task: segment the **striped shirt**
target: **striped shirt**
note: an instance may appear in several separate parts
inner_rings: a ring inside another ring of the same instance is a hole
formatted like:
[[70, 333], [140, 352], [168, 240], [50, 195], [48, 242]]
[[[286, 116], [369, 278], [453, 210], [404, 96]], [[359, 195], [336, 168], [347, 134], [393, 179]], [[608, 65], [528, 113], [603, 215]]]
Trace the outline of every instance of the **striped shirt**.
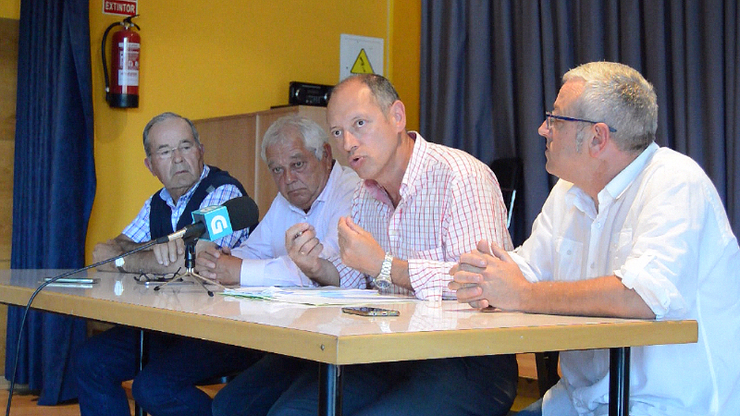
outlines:
[[[163, 199], [172, 210], [171, 220], [173, 230], [175, 230], [181, 216], [200, 182], [207, 176], [210, 171], [208, 166], [204, 164], [204, 169], [197, 183], [178, 199], [176, 204], [165, 187], [147, 200], [135, 219], [123, 230], [123, 234], [127, 236], [136, 243], [147, 242], [151, 240], [150, 225], [150, 218], [151, 202], [153, 197], [159, 197]], [[242, 196], [241, 192], [235, 185], [224, 185], [217, 188], [208, 194], [200, 204], [200, 208], [207, 207], [213, 205], [220, 205], [231, 199]], [[234, 232], [229, 236], [213, 241], [220, 247], [235, 247], [245, 240], [249, 232], [248, 228]]]
[[[381, 247], [396, 258], [407, 260], [409, 265], [409, 276], [413, 291], [393, 285], [392, 293], [413, 295], [421, 299], [454, 298], [454, 293], [446, 287], [451, 279], [449, 271], [457, 262], [461, 254], [474, 250], [478, 241], [484, 239], [495, 242], [508, 250], [513, 248], [510, 236], [506, 227], [506, 210], [497, 180], [491, 170], [481, 162], [465, 152], [425, 141], [418, 133], [408, 132], [415, 141], [412, 155], [402, 181], [398, 206], [394, 208], [388, 195], [374, 180], [363, 181], [355, 191], [351, 213], [353, 221], [372, 234]], [[338, 268], [343, 287], [357, 287], [356, 280], [365, 279], [370, 282], [374, 279], [339, 263]]]

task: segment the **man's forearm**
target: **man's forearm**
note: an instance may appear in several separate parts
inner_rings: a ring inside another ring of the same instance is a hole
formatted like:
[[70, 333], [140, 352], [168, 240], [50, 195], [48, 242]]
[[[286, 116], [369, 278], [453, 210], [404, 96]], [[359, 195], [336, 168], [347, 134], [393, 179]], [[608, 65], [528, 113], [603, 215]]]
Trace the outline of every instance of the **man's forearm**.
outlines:
[[[142, 251], [129, 255], [124, 258], [124, 271], [130, 273], [172, 273], [176, 271], [184, 265], [184, 259], [180, 258], [175, 262], [167, 266], [162, 265], [158, 263], [152, 249], [149, 248]], [[96, 263], [110, 259], [135, 249], [146, 243], [136, 243], [120, 237], [96, 245], [93, 254], [93, 261]], [[113, 262], [110, 262], [98, 267], [98, 270], [105, 271], [112, 271], [116, 272], [121, 271], [116, 268]]]
[[526, 285], [527, 289], [522, 292], [519, 301], [520, 311], [554, 314], [618, 317], [629, 318], [655, 319], [654, 313], [634, 290], [626, 288], [617, 276], [605, 276], [596, 278], [572, 282], [539, 282]]
[[410, 280], [409, 269], [409, 265], [408, 261], [394, 258], [392, 263], [391, 272], [391, 279], [392, 283], [400, 287], [410, 290], [414, 290], [411, 284]]
[[130, 255], [125, 258], [124, 270], [129, 273], [154, 273], [158, 274], [169, 273], [173, 273], [177, 271], [183, 271], [184, 263], [184, 257], [180, 257], [173, 263], [166, 266], [158, 263], [153, 251], [151, 249], [147, 249]]
[[340, 277], [337, 268], [329, 261], [325, 259], [319, 259], [320, 265], [320, 269], [316, 271], [308, 273], [303, 272], [312, 280], [322, 286], [340, 286]]

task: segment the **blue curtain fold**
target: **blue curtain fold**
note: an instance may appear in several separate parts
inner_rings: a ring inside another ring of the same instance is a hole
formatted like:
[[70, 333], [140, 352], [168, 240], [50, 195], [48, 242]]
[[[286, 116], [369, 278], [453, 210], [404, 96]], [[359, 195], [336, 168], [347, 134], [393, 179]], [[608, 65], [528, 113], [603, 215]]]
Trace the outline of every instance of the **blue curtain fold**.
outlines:
[[[84, 266], [85, 239], [96, 186], [93, 152], [93, 121], [88, 0], [22, 0], [21, 5], [19, 44], [14, 172], [13, 221], [11, 269], [70, 269]], [[76, 397], [76, 387], [69, 371], [69, 360], [73, 349], [86, 339], [86, 320], [47, 313], [30, 311], [22, 337], [16, 382], [40, 391], [39, 405], [53, 405]], [[5, 377], [11, 379], [23, 308], [9, 306], [6, 347]]]
[[736, 235], [740, 232], [740, 11], [736, 0], [448, 0], [444, 1], [422, 0], [420, 129], [425, 138], [470, 152], [487, 164], [495, 158], [520, 157], [524, 164], [523, 196], [517, 196], [517, 203], [523, 203], [522, 214], [513, 218], [513, 240], [519, 244], [527, 237], [554, 180], [545, 172], [544, 141], [536, 132], [555, 99], [564, 73], [569, 69], [586, 62], [601, 60], [622, 62], [638, 70], [655, 86], [659, 103], [659, 124], [656, 141], [690, 156], [702, 166], [717, 187]]

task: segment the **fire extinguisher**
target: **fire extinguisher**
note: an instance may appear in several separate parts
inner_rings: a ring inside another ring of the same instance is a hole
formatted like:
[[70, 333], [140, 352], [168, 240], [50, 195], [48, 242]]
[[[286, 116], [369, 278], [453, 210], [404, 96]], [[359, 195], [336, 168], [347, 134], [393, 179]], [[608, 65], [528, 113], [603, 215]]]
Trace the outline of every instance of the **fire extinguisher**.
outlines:
[[[141, 41], [140, 36], [133, 28], [140, 30], [139, 26], [132, 22], [133, 18], [140, 15], [126, 17], [123, 21], [111, 24], [106, 30], [103, 37], [101, 51], [106, 89], [106, 100], [111, 108], [138, 108], [139, 97], [138, 93], [140, 68], [139, 58]], [[123, 26], [123, 30], [115, 32], [112, 37], [111, 64], [111, 76], [112, 86], [109, 82], [105, 51], [107, 34], [116, 26]]]

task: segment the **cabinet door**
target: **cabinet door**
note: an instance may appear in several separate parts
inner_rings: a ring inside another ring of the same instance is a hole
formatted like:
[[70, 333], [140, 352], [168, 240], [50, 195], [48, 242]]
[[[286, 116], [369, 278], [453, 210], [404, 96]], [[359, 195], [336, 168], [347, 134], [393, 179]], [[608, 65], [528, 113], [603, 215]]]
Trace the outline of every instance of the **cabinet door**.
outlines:
[[[257, 201], [255, 197], [255, 168], [258, 163], [259, 155], [255, 153], [256, 143], [255, 135], [256, 129], [256, 116], [252, 114], [197, 120], [193, 120], [205, 150], [204, 158], [206, 163], [227, 171], [234, 177], [239, 180], [251, 197]], [[260, 212], [261, 216], [265, 213], [260, 205]]]

